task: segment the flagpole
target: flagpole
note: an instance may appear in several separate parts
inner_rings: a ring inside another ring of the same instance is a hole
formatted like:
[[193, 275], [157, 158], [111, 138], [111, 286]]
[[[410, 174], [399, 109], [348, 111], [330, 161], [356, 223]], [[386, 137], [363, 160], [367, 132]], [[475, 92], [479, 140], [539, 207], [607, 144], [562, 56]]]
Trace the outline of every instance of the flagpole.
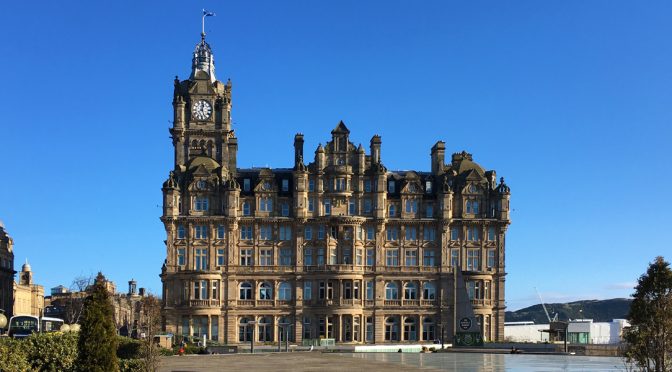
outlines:
[[204, 21], [206, 14], [205, 10], [203, 10], [202, 21], [202, 35], [205, 35], [204, 28]]

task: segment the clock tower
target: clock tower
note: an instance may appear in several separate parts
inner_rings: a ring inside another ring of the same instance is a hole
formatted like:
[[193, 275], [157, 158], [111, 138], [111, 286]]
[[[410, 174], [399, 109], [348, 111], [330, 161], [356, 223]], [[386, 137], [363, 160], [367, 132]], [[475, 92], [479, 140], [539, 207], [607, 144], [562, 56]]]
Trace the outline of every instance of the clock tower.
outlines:
[[191, 73], [189, 79], [180, 81], [176, 76], [174, 83], [174, 91], [173, 100], [174, 116], [173, 125], [170, 131], [173, 140], [176, 172], [188, 165], [193, 158], [200, 156], [210, 157], [220, 164], [224, 174], [236, 172], [236, 163], [237, 141], [231, 128], [231, 82], [223, 83], [217, 80], [215, 75], [214, 56], [210, 45], [206, 42], [205, 33], [202, 33], [200, 42], [196, 46], [193, 53]]

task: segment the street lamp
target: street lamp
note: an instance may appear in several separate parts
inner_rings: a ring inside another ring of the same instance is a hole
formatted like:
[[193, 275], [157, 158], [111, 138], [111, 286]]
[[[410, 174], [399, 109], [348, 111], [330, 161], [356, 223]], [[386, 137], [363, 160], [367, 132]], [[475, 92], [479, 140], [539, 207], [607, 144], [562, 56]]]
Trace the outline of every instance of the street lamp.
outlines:
[[248, 321], [247, 324], [248, 328], [251, 327], [251, 334], [250, 341], [251, 349], [250, 353], [253, 354], [254, 352], [254, 326], [256, 323], [256, 321]]

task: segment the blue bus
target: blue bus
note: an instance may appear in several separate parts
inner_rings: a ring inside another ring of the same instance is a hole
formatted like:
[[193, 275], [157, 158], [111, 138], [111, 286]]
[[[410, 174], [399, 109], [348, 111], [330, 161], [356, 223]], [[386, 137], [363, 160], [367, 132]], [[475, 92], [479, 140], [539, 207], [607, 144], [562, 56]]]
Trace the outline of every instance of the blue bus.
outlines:
[[28, 315], [14, 315], [9, 322], [8, 333], [9, 337], [20, 338], [26, 337], [33, 333], [48, 332], [52, 332], [59, 331], [64, 322], [62, 319], [47, 317], [40, 318], [36, 316]]

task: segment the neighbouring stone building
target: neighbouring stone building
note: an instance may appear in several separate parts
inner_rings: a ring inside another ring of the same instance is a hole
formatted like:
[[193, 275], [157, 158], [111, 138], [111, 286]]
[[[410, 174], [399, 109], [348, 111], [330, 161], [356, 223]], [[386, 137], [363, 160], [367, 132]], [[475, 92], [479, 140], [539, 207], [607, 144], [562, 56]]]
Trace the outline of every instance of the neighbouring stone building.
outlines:
[[18, 282], [14, 282], [13, 315], [32, 315], [40, 317], [43, 315], [44, 305], [44, 289], [42, 285], [33, 284], [32, 269], [27, 261], [25, 262], [20, 273]]
[[13, 296], [14, 276], [16, 272], [14, 269], [14, 264], [13, 241], [6, 231], [3, 223], [0, 220], [0, 311], [3, 312], [8, 319], [13, 315]]
[[444, 142], [438, 141], [431, 149], [428, 171], [393, 171], [384, 166], [381, 136], [371, 137], [368, 155], [363, 146], [350, 142], [350, 131], [342, 121], [336, 125], [325, 145], [318, 146], [310, 162], [304, 154], [304, 137], [298, 133], [294, 138], [294, 164], [289, 168], [241, 168], [237, 161], [238, 143], [231, 124], [232, 84], [219, 82], [215, 77], [213, 53], [203, 34], [194, 51], [190, 78], [174, 81], [172, 141], [174, 148], [174, 166], [163, 186], [163, 221], [166, 231], [166, 259], [162, 270], [164, 327], [167, 332], [198, 338], [204, 337], [224, 343], [277, 342], [287, 332], [292, 343], [324, 338], [343, 343], [379, 343], [431, 341], [445, 336], [448, 341], [472, 321], [458, 322], [458, 299], [463, 292], [484, 340], [504, 340], [505, 233], [509, 222], [510, 188], [492, 170], [486, 171], [466, 152], [459, 152], [446, 159]]

